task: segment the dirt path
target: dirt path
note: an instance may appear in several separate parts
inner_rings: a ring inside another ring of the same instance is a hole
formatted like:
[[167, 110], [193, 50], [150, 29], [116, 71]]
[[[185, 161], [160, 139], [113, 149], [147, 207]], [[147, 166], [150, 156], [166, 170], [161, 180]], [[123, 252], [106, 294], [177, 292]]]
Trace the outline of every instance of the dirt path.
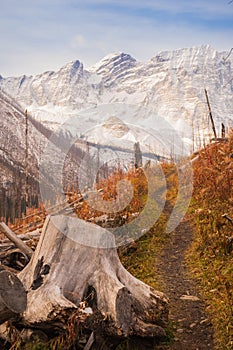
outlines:
[[164, 250], [159, 263], [158, 270], [161, 277], [164, 282], [164, 291], [170, 299], [170, 318], [173, 324], [174, 330], [174, 342], [170, 347], [166, 347], [163, 349], [186, 350], [213, 350], [214, 348], [212, 334], [212, 328], [210, 322], [207, 317], [204, 310], [204, 304], [194, 282], [188, 277], [188, 273], [184, 258], [185, 253], [192, 241], [192, 230], [188, 222], [183, 221], [171, 236], [171, 238]]

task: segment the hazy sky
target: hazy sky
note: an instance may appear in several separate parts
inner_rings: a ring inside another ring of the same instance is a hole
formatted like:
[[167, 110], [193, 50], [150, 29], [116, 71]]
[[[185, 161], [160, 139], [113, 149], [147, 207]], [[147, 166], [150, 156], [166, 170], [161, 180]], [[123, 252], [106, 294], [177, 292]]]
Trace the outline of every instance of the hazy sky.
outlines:
[[149, 59], [161, 50], [169, 50], [203, 44], [209, 44], [219, 50], [229, 50], [233, 45], [233, 3], [227, 0], [141, 0], [5, 0], [0, 0], [0, 35], [1, 42], [0, 65], [0, 74], [5, 77], [17, 75], [41, 73], [48, 70], [56, 70], [71, 60], [78, 59], [87, 67], [93, 64], [109, 53], [119, 51], [129, 53], [138, 60], [145, 61]]

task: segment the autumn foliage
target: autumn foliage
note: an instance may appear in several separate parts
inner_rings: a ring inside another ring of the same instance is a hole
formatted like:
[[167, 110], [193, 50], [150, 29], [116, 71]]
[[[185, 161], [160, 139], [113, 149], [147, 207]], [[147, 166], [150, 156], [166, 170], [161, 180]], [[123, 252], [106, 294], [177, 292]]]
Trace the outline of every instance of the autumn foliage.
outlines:
[[193, 219], [195, 231], [195, 241], [192, 248], [191, 257], [192, 270], [199, 281], [205, 294], [215, 329], [216, 339], [218, 349], [233, 349], [233, 247], [232, 243], [233, 239], [233, 225], [226, 217], [233, 219], [233, 133], [231, 133], [228, 139], [208, 145], [199, 154], [198, 160], [194, 162], [194, 191], [192, 203], [190, 207], [190, 212]]

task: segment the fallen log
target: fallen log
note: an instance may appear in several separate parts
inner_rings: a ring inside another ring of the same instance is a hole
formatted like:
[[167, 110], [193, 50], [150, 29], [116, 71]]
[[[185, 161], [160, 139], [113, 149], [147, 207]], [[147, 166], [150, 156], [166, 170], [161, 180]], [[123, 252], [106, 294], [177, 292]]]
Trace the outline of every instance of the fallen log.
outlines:
[[5, 322], [5, 321], [17, 318], [21, 313], [25, 311], [27, 302], [27, 295], [23, 285], [16, 275], [8, 271], [0, 270], [0, 324]]
[[[24, 233], [26, 234], [17, 234], [17, 237], [23, 241], [38, 240], [39, 240], [39, 239], [41, 232], [39, 230], [35, 230], [35, 231]], [[8, 239], [10, 238], [3, 238], [5, 239], [0, 239], [0, 246], [5, 243], [12, 242]]]
[[101, 333], [106, 336], [121, 337], [137, 336], [148, 337], [165, 337], [165, 331], [168, 320], [168, 300], [164, 294], [155, 290], [134, 277], [122, 266], [117, 253], [114, 235], [105, 229], [78, 219], [62, 215], [55, 215], [47, 218], [37, 247], [28, 265], [19, 273], [19, 277], [28, 292], [28, 301], [27, 308], [23, 315], [22, 322], [32, 328], [47, 329], [56, 327], [63, 330], [66, 326], [68, 317], [74, 312], [83, 308], [82, 324], [90, 331]]
[[13, 231], [11, 231], [9, 227], [3, 222], [1, 222], [0, 225], [0, 230], [5, 234], [7, 238], [13, 242], [22, 252], [26, 254], [29, 259], [30, 259], [33, 253], [33, 250], [29, 247], [19, 238], [17, 236]]

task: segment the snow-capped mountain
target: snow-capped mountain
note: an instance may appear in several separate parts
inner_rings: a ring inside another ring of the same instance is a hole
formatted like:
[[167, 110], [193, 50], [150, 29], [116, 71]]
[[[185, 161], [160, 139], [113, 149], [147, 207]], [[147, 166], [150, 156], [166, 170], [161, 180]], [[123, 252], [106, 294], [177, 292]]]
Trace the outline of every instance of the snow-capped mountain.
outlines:
[[[166, 138], [168, 134], [163, 130], [168, 128], [162, 123], [167, 120], [170, 130], [176, 129], [182, 138], [199, 145], [203, 142], [203, 135], [212, 137], [204, 89], [207, 89], [214, 119], [218, 133], [222, 121], [227, 128], [233, 126], [233, 55], [229, 56], [227, 52], [218, 52], [208, 45], [159, 53], [144, 63], [137, 61], [128, 54], [120, 53], [110, 54], [89, 69], [84, 69], [83, 64], [78, 61], [74, 61], [69, 63], [56, 72], [46, 72], [40, 75], [5, 78], [0, 77], [0, 86], [11, 95], [36, 118], [53, 128], [59, 126], [68, 118], [67, 126], [69, 126], [76, 135], [93, 139], [96, 133], [96, 125], [105, 124], [109, 118], [116, 118], [122, 120], [127, 126], [125, 133], [129, 135], [129, 125], [134, 125], [155, 136], [155, 131]], [[117, 123], [115, 129], [121, 124]], [[121, 137], [124, 137], [121, 130]]]

